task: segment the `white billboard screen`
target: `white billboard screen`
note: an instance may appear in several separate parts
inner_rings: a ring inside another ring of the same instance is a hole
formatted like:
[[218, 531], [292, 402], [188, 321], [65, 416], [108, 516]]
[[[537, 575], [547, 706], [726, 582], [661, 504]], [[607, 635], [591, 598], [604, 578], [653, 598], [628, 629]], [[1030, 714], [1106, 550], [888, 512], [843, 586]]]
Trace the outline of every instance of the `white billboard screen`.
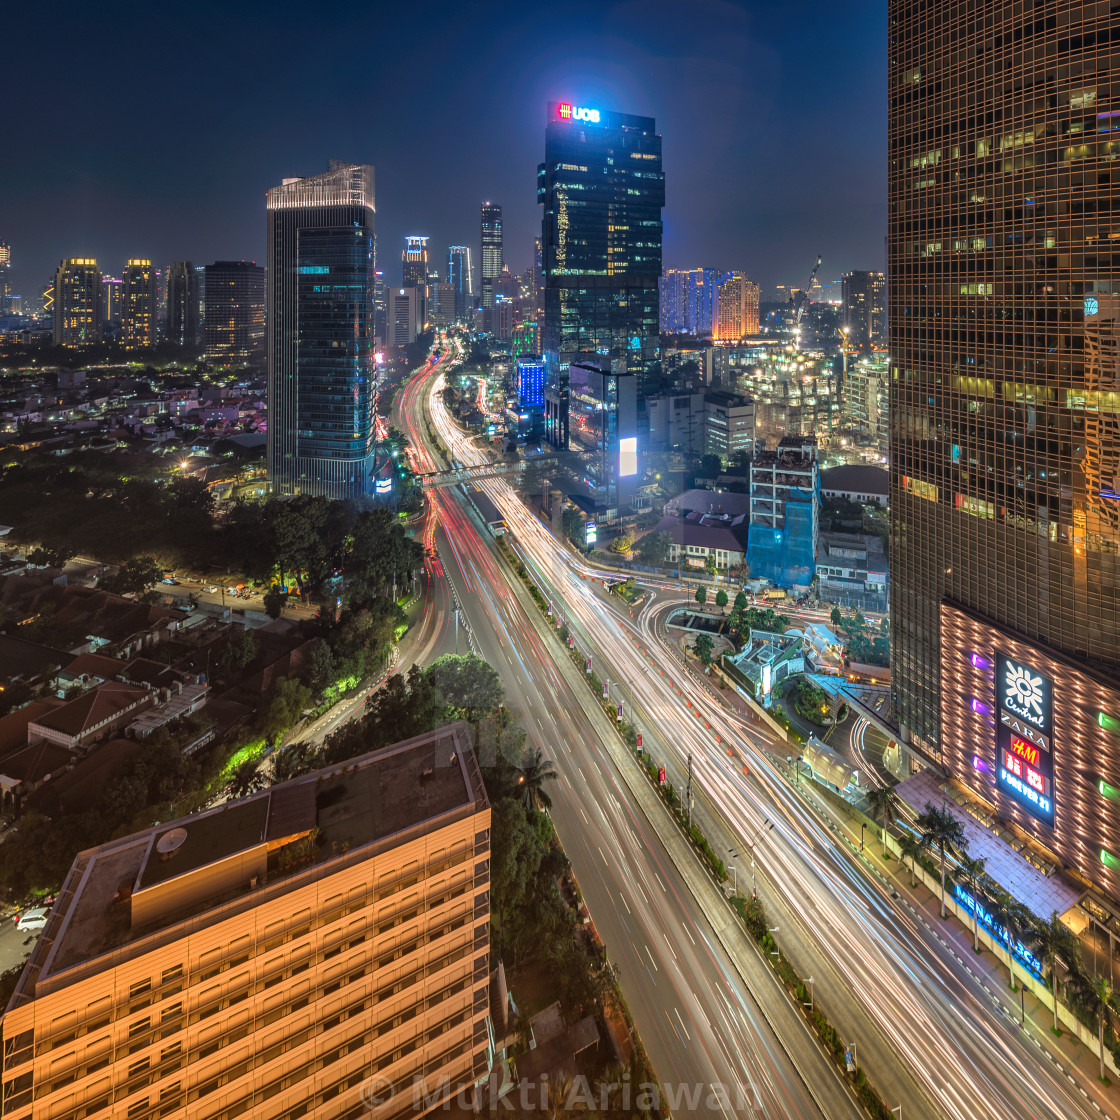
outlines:
[[637, 474], [637, 441], [635, 437], [630, 437], [619, 440], [619, 473], [620, 477], [632, 476]]

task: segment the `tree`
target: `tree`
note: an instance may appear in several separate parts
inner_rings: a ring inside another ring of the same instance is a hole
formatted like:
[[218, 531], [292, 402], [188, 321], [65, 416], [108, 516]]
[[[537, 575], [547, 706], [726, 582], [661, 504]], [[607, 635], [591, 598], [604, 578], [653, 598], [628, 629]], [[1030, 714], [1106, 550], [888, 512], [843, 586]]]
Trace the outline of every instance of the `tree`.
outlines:
[[709, 551], [705, 557], [705, 568], [706, 574], [710, 577], [714, 577], [716, 573], [717, 568], [715, 556], [713, 552]]
[[696, 590], [694, 596], [696, 603], [702, 606], [706, 603], [707, 597], [707, 588], [703, 585], [699, 585]]
[[882, 821], [882, 834], [883, 854], [884, 860], [889, 858], [886, 841], [887, 837], [887, 829], [897, 819], [899, 806], [899, 799], [893, 788], [888, 786], [871, 788], [868, 792], [870, 815]]
[[153, 557], [142, 555], [126, 560], [115, 573], [107, 574], [100, 579], [99, 586], [105, 590], [118, 594], [142, 593], [157, 583], [161, 577], [162, 570]]
[[236, 799], [243, 798], [264, 788], [266, 784], [264, 776], [260, 773], [258, 759], [250, 758], [240, 763], [233, 771], [227, 785], [228, 790], [231, 798]]
[[257, 712], [256, 720], [258, 729], [268, 740], [275, 741], [298, 721], [303, 710], [310, 705], [312, 698], [311, 690], [297, 678], [278, 677], [273, 683]]
[[957, 880], [968, 892], [974, 900], [973, 914], [974, 920], [974, 951], [979, 953], [978, 927], [981, 889], [985, 879], [986, 859], [979, 857], [972, 857], [966, 854], [958, 860]]
[[900, 854], [903, 859], [910, 858], [911, 880], [910, 885], [913, 889], [916, 885], [916, 863], [921, 851], [920, 845], [909, 832], [904, 832], [900, 839]]
[[736, 594], [733, 604], [734, 610], [741, 612], [745, 611], [748, 607], [748, 598], [745, 592], [741, 590]]
[[1069, 973], [1078, 974], [1081, 965], [1080, 943], [1074, 933], [1061, 919], [1055, 910], [1048, 920], [1038, 922], [1034, 931], [1041, 951], [1049, 969], [1053, 998], [1053, 1029], [1056, 1035], [1059, 1031], [1058, 1009], [1058, 964], [1062, 963]]
[[302, 674], [302, 681], [316, 694], [321, 694], [335, 679], [335, 662], [332, 650], [328, 642], [323, 639], [316, 639], [309, 648], [305, 667]]
[[70, 559], [76, 554], [76, 550], [69, 544], [48, 545], [44, 544], [31, 550], [27, 555], [28, 562], [37, 566], [44, 566], [56, 568], [63, 568]]
[[274, 620], [280, 617], [286, 602], [287, 596], [278, 585], [272, 585], [264, 595], [263, 602], [266, 613]]
[[925, 849], [937, 849], [940, 859], [941, 895], [941, 918], [946, 917], [945, 900], [946, 858], [948, 852], [952, 851], [964, 854], [967, 849], [963, 826], [959, 820], [947, 809], [940, 809], [927, 801], [924, 812], [917, 817], [917, 824], [920, 831], [920, 848]]
[[323, 763], [321, 753], [315, 744], [302, 740], [277, 750], [272, 757], [272, 784], [285, 782], [321, 767]]
[[841, 612], [838, 606], [834, 606], [830, 613], [830, 619], [834, 627], [840, 627], [843, 617]]
[[716, 606], [720, 608], [721, 612], [726, 608], [728, 601], [728, 596], [726, 591], [722, 588], [717, 590], [715, 598]]
[[723, 471], [722, 461], [719, 455], [713, 454], [706, 454], [700, 458], [698, 475], [703, 478], [716, 479]]
[[702, 632], [697, 637], [695, 641], [695, 646], [696, 652], [702, 664], [709, 665], [712, 659], [713, 644], [713, 640], [711, 636]]
[[659, 531], [645, 534], [636, 544], [635, 551], [638, 560], [644, 565], [651, 567], [663, 567], [668, 561], [672, 544], [672, 536], [667, 531]]
[[1111, 1023], [1112, 1014], [1116, 1011], [1115, 993], [1109, 979], [1100, 975], [1090, 978], [1085, 976], [1079, 985], [1079, 998], [1092, 1018], [1096, 1020], [1098, 1031], [1100, 1070], [1099, 1075], [1101, 1081], [1105, 1081], [1104, 1052], [1104, 1030], [1106, 1022]]
[[988, 880], [989, 886], [987, 893], [993, 918], [1002, 927], [1006, 952], [1008, 957], [1011, 990], [1016, 991], [1013, 947], [1029, 936], [1033, 929], [1035, 922], [1033, 915], [1028, 908], [1000, 887]]
[[502, 697], [502, 685], [497, 671], [483, 659], [473, 654], [458, 655], [446, 654], [434, 661], [428, 670], [429, 678], [447, 703], [471, 723], [475, 723], [485, 714], [492, 711], [500, 704]]
[[544, 790], [544, 783], [557, 780], [560, 774], [552, 761], [544, 758], [539, 748], [532, 748], [524, 757], [521, 766], [517, 768], [517, 782], [523, 802], [528, 809], [551, 808], [551, 799]]

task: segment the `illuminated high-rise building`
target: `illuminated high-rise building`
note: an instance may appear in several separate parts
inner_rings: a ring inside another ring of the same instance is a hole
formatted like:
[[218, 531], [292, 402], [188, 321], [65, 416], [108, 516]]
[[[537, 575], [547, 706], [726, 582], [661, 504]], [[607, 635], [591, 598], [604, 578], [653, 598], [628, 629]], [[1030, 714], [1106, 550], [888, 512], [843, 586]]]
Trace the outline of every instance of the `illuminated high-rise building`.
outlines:
[[889, 0], [889, 251], [892, 689], [904, 741], [970, 788], [1004, 826], [1017, 828], [1114, 898], [1120, 897], [1120, 813], [1114, 800], [1120, 755], [1120, 261], [1115, 252], [1120, 87], [1111, 78], [1118, 16], [1107, 4], [1046, 0], [1024, 7], [1007, 3], [978, 7], [957, 0]]
[[375, 276], [375, 237], [374, 168], [331, 160], [327, 172], [306, 178], [290, 178], [268, 192], [268, 465], [274, 492], [282, 494], [306, 493], [336, 498], [355, 498], [370, 491], [375, 447], [375, 383], [373, 367]]
[[407, 236], [406, 241], [406, 248], [402, 252], [402, 285], [407, 287], [411, 286], [423, 289], [427, 285], [429, 268], [428, 253], [428, 238], [424, 236]]
[[100, 321], [103, 338], [107, 340], [119, 340], [122, 308], [122, 279], [105, 274], [101, 274]]
[[546, 434], [552, 444], [568, 446], [568, 366], [589, 351], [606, 358], [613, 372], [633, 375], [639, 406], [655, 387], [655, 368], [660, 356], [658, 283], [662, 268], [662, 220], [665, 192], [661, 158], [662, 141], [653, 119], [557, 102], [548, 103], [544, 162], [538, 166], [537, 197], [543, 207], [542, 242], [545, 283], [544, 351], [550, 366], [550, 402], [546, 414]]
[[170, 267], [168, 282], [168, 321], [167, 338], [174, 346], [186, 347], [198, 345], [201, 340], [200, 301], [200, 271], [189, 261], [177, 261]]
[[9, 309], [12, 293], [11, 270], [11, 249], [9, 244], [0, 238], [0, 314], [6, 313]]
[[711, 335], [713, 328], [713, 315], [718, 299], [718, 270], [711, 268], [698, 268], [689, 270], [666, 270], [659, 281], [660, 299], [660, 330], [666, 333], [684, 333], [696, 336]]
[[733, 272], [722, 278], [719, 284], [714, 319], [714, 337], [721, 341], [736, 341], [759, 333], [759, 286], [741, 274]]
[[864, 350], [881, 350], [886, 348], [886, 277], [882, 272], [858, 271], [846, 273], [842, 278], [843, 324], [848, 333], [847, 340], [849, 345]]
[[481, 205], [481, 300], [483, 308], [492, 308], [494, 294], [493, 281], [501, 272], [504, 266], [503, 234], [502, 229], [502, 210], [500, 205], [486, 202]]
[[454, 290], [454, 315], [457, 320], [465, 319], [469, 311], [473, 308], [474, 298], [471, 251], [469, 246], [455, 245], [449, 247], [448, 270], [448, 280]]
[[265, 355], [265, 269], [252, 261], [219, 261], [204, 268], [205, 306], [206, 311], [203, 331], [205, 355], [209, 361], [237, 365], [260, 361]]
[[155, 271], [150, 260], [134, 258], [128, 260], [122, 277], [121, 300], [121, 342], [126, 349], [141, 349], [154, 347], [156, 339], [156, 321], [157, 307]]
[[490, 1071], [495, 1036], [505, 1037], [504, 1007], [491, 1008], [490, 897], [491, 809], [468, 731], [457, 724], [79, 852], [3, 1013], [5, 1120], [130, 1117], [172, 1120], [242, 1116], [243, 1120], [373, 1120], [439, 1114], [438, 1102], [472, 1090]]
[[54, 341], [56, 345], [78, 346], [100, 339], [101, 289], [101, 273], [95, 258], [71, 258], [61, 261], [55, 276], [53, 307], [54, 321]]

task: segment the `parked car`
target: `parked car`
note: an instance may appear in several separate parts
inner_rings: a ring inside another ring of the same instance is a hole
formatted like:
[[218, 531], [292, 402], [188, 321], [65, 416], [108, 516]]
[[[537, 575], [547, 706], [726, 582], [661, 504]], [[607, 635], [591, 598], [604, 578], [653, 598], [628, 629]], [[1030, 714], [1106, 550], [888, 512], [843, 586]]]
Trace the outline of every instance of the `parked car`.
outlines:
[[48, 908], [40, 907], [26, 910], [19, 917], [16, 924], [17, 931], [29, 931], [42, 929], [46, 925], [49, 912]]
[[205, 588], [205, 592], [209, 594], [217, 594], [219, 590], [217, 586], [212, 585]]
[[179, 581], [174, 578], [169, 576], [164, 578], [160, 581], [162, 584], [169, 585], [178, 585]]

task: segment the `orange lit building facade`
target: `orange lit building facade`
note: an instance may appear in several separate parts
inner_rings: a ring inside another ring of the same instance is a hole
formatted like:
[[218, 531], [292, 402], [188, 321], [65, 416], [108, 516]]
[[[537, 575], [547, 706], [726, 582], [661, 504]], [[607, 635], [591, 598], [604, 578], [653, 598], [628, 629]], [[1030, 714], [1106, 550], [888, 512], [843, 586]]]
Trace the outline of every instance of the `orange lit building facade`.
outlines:
[[488, 1005], [490, 809], [474, 755], [453, 726], [272, 788], [263, 793], [80, 853], [4, 1015], [3, 1112], [6, 1118], [163, 1117], [220, 1120], [228, 1118], [347, 1117], [385, 1120], [434, 1108], [440, 1084], [454, 1093], [487, 1075], [492, 1052]]
[[714, 336], [717, 341], [734, 341], [757, 334], [759, 329], [759, 286], [738, 273], [733, 273], [722, 280], [719, 286], [715, 329]]

